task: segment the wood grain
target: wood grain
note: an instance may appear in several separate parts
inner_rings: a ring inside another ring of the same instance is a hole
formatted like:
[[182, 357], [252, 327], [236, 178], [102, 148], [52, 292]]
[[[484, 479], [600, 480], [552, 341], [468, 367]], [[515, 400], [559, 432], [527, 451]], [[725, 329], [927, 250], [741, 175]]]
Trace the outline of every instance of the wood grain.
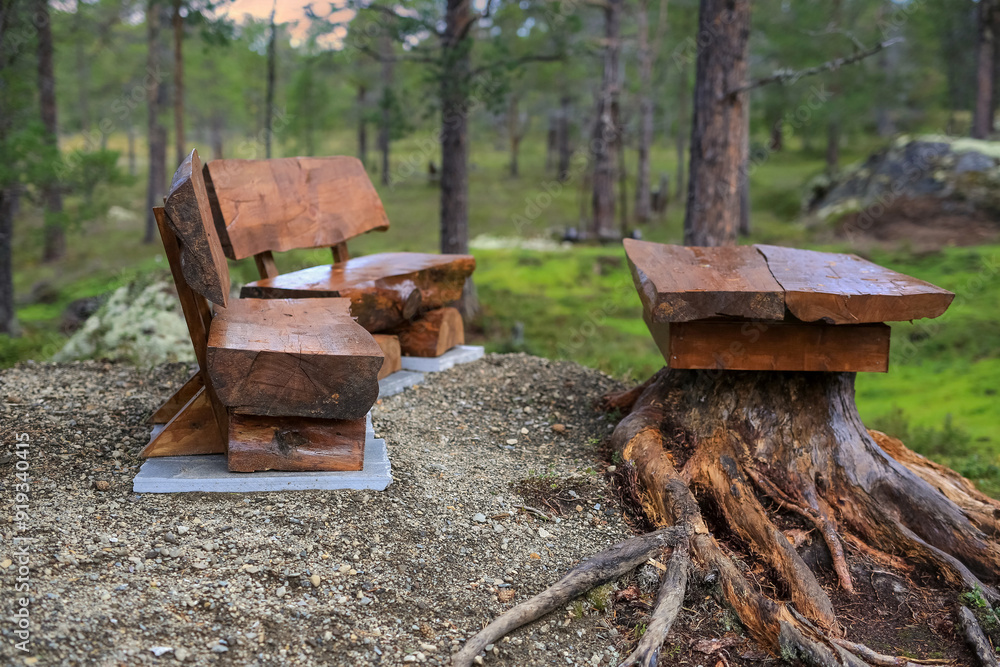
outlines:
[[334, 419], [356, 419], [365, 415], [378, 397], [377, 377], [383, 362], [383, 354], [371, 335], [349, 317], [347, 299], [268, 300], [240, 299], [232, 302], [228, 308], [218, 310], [208, 337], [208, 369], [214, 386], [222, 403], [233, 411], [264, 416], [292, 416]]
[[180, 266], [186, 282], [195, 291], [216, 304], [227, 306], [230, 283], [228, 266], [214, 224], [202, 173], [202, 167], [197, 150], [193, 150], [181, 164], [175, 173], [164, 204], [171, 229], [177, 237], [180, 248]]
[[670, 368], [781, 371], [868, 372], [888, 372], [890, 328], [884, 324], [830, 325], [819, 323], [773, 322], [699, 321], [666, 324], [655, 323], [649, 328]]
[[351, 313], [364, 328], [372, 332], [387, 330], [411, 319], [421, 310], [436, 309], [457, 301], [461, 296], [465, 281], [475, 269], [475, 259], [469, 255], [440, 255], [400, 252], [357, 257], [332, 265], [319, 266], [249, 283], [241, 291], [242, 298], [316, 298], [343, 297], [351, 300]]
[[201, 387], [179, 411], [167, 423], [164, 427], [140, 452], [141, 458], [222, 453], [226, 451], [227, 444], [217, 425], [213, 408], [204, 387]]
[[205, 385], [200, 370], [192, 374], [186, 382], [151, 415], [148, 423], [156, 425], [165, 424], [171, 420], [190, 400]]
[[785, 304], [792, 315], [802, 321], [824, 321], [836, 324], [850, 324], [908, 320], [937, 317], [943, 314], [954, 298], [954, 294], [924, 281], [888, 269], [850, 254], [829, 253], [756, 244], [756, 249], [765, 257], [769, 269], [785, 293]]
[[438, 357], [457, 345], [464, 344], [464, 325], [460, 312], [455, 308], [447, 307], [426, 312], [419, 318], [393, 331], [399, 338], [402, 354], [406, 356], [423, 357]]
[[680, 322], [719, 317], [777, 320], [783, 319], [785, 314], [783, 290], [771, 274], [763, 257], [754, 248], [747, 246], [701, 248], [670, 245], [626, 239], [624, 246], [644, 310], [655, 322]]
[[373, 334], [374, 339], [382, 351], [384, 356], [384, 360], [378, 375], [378, 379], [380, 380], [395, 372], [401, 370], [401, 348], [399, 339], [396, 335], [380, 334]]
[[228, 463], [229, 470], [237, 472], [249, 472], [269, 470], [288, 471], [357, 471], [363, 468], [366, 422], [364, 417], [351, 420], [335, 420], [256, 416], [233, 414], [231, 418]]
[[212, 209], [226, 255], [233, 259], [241, 259], [261, 252], [334, 246], [369, 231], [389, 229], [389, 221], [377, 193], [360, 161], [351, 156], [317, 158], [305, 157], [259, 160], [216, 159], [208, 163], [205, 177], [212, 192]]

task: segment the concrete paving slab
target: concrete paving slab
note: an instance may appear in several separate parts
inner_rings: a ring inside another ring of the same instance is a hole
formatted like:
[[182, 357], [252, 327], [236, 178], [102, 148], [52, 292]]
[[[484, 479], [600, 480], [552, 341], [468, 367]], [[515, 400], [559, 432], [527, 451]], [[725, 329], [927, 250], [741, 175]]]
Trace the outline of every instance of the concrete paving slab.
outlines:
[[400, 370], [386, 377], [379, 381], [379, 398], [384, 398], [398, 394], [407, 388], [423, 382], [424, 378], [424, 374], [422, 373], [404, 370]]
[[403, 370], [425, 372], [439, 372], [447, 370], [457, 365], [468, 363], [481, 359], [484, 355], [484, 348], [480, 346], [461, 345], [453, 348], [439, 357], [424, 358], [403, 356], [401, 360]]

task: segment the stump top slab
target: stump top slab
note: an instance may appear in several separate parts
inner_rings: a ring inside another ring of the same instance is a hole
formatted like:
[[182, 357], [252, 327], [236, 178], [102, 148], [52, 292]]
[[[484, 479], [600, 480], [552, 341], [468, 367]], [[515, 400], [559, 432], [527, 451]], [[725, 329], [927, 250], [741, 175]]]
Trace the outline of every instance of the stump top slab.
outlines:
[[684, 322], [721, 318], [775, 321], [788, 319], [833, 324], [859, 324], [939, 317], [954, 299], [953, 293], [916, 278], [890, 270], [851, 254], [840, 254], [765, 245], [707, 248], [668, 245], [627, 239], [624, 245], [647, 320], [657, 323]]

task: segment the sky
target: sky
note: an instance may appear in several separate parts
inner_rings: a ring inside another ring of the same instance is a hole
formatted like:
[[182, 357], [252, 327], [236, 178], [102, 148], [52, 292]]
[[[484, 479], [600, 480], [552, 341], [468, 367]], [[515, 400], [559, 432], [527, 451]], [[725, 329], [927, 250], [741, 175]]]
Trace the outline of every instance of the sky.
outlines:
[[[322, 0], [310, 3], [305, 0], [234, 0], [219, 11], [220, 15], [228, 16], [238, 23], [248, 14], [259, 19], [268, 19], [273, 8], [275, 12], [275, 22], [281, 24], [288, 24], [288, 30], [292, 40], [292, 46], [298, 46], [300, 40], [305, 38], [308, 28], [308, 20], [305, 7], [311, 4], [318, 15], [328, 14], [331, 4], [342, 5], [344, 2], [331, 2], [331, 0]], [[343, 35], [336, 36], [332, 35], [320, 45], [337, 48]], [[353, 14], [353, 10], [343, 10], [332, 17], [336, 20], [347, 20]]]

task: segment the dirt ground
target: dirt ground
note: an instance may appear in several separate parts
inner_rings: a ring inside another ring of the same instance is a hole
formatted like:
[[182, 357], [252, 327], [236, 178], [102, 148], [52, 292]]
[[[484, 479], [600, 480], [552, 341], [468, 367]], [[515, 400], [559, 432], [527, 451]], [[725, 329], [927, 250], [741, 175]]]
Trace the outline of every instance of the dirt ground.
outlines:
[[[200, 665], [351, 665], [446, 664], [462, 642], [506, 609], [547, 587], [579, 560], [644, 528], [631, 511], [636, 501], [628, 469], [602, 446], [615, 420], [592, 409], [595, 398], [619, 386], [612, 378], [574, 364], [518, 355], [489, 355], [485, 360], [429, 376], [425, 384], [378, 403], [372, 414], [377, 435], [387, 439], [395, 480], [385, 492], [298, 492], [275, 494], [133, 494], [130, 483], [141, 462], [136, 455], [148, 438], [147, 416], [190, 372], [178, 364], [143, 372], [124, 365], [89, 362], [63, 365], [27, 363], [0, 373], [0, 499], [8, 511], [1, 518], [0, 665], [134, 665], [190, 663]], [[850, 554], [859, 594], [838, 594], [821, 544], [793, 517], [783, 528], [822, 573], [849, 638], [888, 653], [955, 660], [956, 665], [972, 664], [950, 622], [958, 595], [916, 572], [898, 572]], [[660, 571], [648, 564], [618, 582], [596, 591], [499, 642], [483, 659], [486, 665], [617, 665], [647, 626]], [[747, 639], [731, 611], [719, 605], [711, 571], [694, 575], [679, 620], [661, 654], [661, 664], [709, 667], [779, 664]], [[719, 535], [764, 590], [780, 598], [771, 576], [731, 536]], [[27, 652], [18, 650], [17, 618], [21, 598], [27, 599]], [[27, 495], [17, 496], [19, 461], [26, 461], [31, 480]], [[13, 453], [17, 440], [27, 443], [23, 459]], [[18, 572], [21, 557], [28, 559], [28, 574]]]

